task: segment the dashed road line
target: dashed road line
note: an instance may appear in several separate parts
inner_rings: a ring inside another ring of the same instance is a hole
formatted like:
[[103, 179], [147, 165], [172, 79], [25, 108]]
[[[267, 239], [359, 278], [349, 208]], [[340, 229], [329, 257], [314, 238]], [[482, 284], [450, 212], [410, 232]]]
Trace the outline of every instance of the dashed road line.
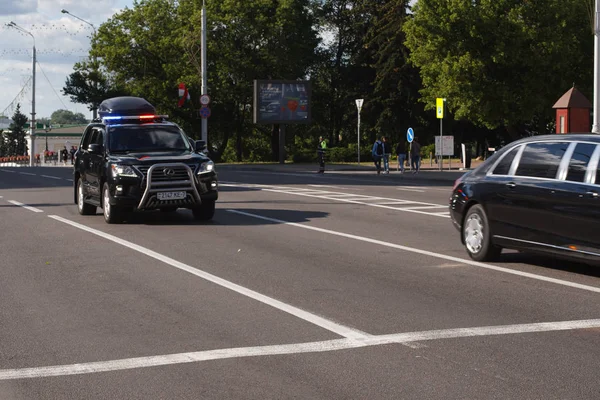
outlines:
[[17, 171], [8, 170], [4, 169], [0, 169], [0, 171], [5, 172], [11, 173], [15, 173]]
[[395, 344], [413, 344], [423, 341], [441, 340], [508, 335], [541, 333], [593, 329], [600, 328], [600, 319], [581, 320], [477, 327], [448, 329], [380, 335], [357, 339], [350, 338], [290, 344], [218, 349], [201, 351], [103, 361], [51, 366], [10, 369], [0, 370], [0, 381], [9, 380], [56, 377], [126, 370], [203, 362], [214, 360], [315, 353], [320, 353]]
[[8, 202], [12, 204], [37, 213], [42, 213], [43, 211], [34, 207], [32, 207], [14, 200], [8, 200]]
[[356, 339], [370, 337], [370, 335], [350, 327], [345, 326], [333, 321], [285, 303], [209, 273], [193, 267], [151, 250], [120, 238], [64, 218], [56, 215], [50, 215], [49, 217], [81, 230], [85, 231], [141, 253], [176, 268], [206, 280], [282, 311], [346, 338], [351, 338]]
[[596, 287], [558, 279], [493, 265], [468, 259], [465, 259], [431, 251], [400, 245], [393, 243], [370, 238], [316, 227], [263, 216], [228, 208], [227, 212], [229, 212], [257, 219], [319, 232], [382, 246], [408, 252], [432, 257], [448, 261], [460, 263], [504, 273], [515, 275], [564, 286], [571, 287], [595, 293], [600, 293], [600, 287]]
[[44, 175], [39, 175], [42, 177], [49, 178], [57, 180], [61, 180], [64, 178], [59, 177]]
[[36, 174], [24, 172], [19, 172], [19, 174], [31, 176], [36, 176]]

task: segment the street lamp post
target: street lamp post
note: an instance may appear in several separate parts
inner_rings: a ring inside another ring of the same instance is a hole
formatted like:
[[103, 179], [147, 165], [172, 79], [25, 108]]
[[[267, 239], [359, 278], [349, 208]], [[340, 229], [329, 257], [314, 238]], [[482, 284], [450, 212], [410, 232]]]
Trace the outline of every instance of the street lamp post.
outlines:
[[[94, 38], [96, 35], [96, 30], [95, 26], [91, 23], [73, 14], [67, 10], [62, 8], [61, 13], [70, 15], [71, 16], [91, 26], [94, 32]], [[95, 104], [92, 104], [93, 108], [92, 111], [93, 113], [93, 117], [94, 121], [97, 117], [97, 108]], [[97, 59], [95, 55], [93, 57], [94, 70], [97, 74]], [[94, 88], [97, 89], [97, 82], [98, 81], [94, 82]], [[93, 94], [96, 95], [97, 93]]]
[[34, 166], [35, 148], [35, 130], [36, 126], [35, 111], [35, 101], [36, 79], [36, 53], [35, 38], [32, 33], [26, 30], [15, 23], [11, 21], [6, 25], [13, 28], [32, 37], [33, 41], [32, 64], [32, 99], [31, 120], [30, 131], [28, 140], [29, 154], [29, 164], [32, 168]]

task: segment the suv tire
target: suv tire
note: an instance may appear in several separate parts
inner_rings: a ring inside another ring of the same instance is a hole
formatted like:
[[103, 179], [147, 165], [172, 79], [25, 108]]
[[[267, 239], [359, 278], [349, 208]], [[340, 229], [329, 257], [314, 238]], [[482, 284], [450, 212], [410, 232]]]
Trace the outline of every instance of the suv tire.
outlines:
[[200, 206], [192, 209], [195, 220], [202, 221], [207, 221], [212, 219], [214, 215], [215, 211], [215, 201], [204, 201]]
[[488, 219], [486, 214], [482, 206], [477, 204], [469, 208], [462, 225], [462, 234], [467, 252], [472, 259], [478, 261], [491, 261], [498, 258], [502, 250], [500, 246], [495, 246], [492, 242]]
[[80, 177], [77, 182], [77, 199], [78, 211], [80, 215], [96, 215], [97, 207], [84, 202], [83, 185], [82, 178]]
[[115, 206], [110, 206], [110, 192], [109, 187], [106, 182], [103, 187], [102, 196], [102, 202], [103, 212], [104, 218], [106, 223], [110, 224], [114, 224], [123, 222], [124, 210], [121, 209]]

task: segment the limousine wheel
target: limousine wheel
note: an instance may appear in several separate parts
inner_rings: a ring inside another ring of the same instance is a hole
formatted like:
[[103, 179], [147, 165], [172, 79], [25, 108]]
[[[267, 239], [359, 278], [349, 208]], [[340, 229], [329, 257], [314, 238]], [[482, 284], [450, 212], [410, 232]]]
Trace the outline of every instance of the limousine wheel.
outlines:
[[473, 205], [468, 211], [465, 217], [462, 228], [463, 240], [468, 253], [471, 258], [477, 261], [490, 261], [497, 258], [501, 252], [501, 248], [496, 246], [492, 243], [488, 220], [484, 210], [480, 205]]

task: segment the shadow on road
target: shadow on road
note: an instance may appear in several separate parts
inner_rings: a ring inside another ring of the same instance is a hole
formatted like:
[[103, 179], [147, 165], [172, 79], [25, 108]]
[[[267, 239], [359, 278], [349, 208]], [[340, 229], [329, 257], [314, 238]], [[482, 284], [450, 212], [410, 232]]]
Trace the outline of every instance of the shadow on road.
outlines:
[[[229, 212], [224, 209], [217, 209], [213, 220], [209, 221], [198, 221], [194, 219], [191, 210], [180, 209], [175, 212], [163, 212], [159, 211], [147, 212], [135, 212], [128, 215], [124, 224], [133, 225], [170, 226], [246, 226], [269, 225], [277, 225], [279, 223], [246, 216]], [[301, 223], [309, 221], [318, 218], [325, 218], [330, 214], [325, 212], [315, 211], [280, 210], [272, 209], [236, 209], [236, 211], [249, 213], [271, 218], [284, 220], [288, 222]]]
[[558, 270], [581, 275], [585, 275], [593, 277], [600, 278], [600, 268], [591, 265], [555, 258], [548, 256], [529, 253], [509, 252], [511, 253], [503, 253], [500, 259], [501, 263], [506, 264], [527, 264], [544, 268]]

